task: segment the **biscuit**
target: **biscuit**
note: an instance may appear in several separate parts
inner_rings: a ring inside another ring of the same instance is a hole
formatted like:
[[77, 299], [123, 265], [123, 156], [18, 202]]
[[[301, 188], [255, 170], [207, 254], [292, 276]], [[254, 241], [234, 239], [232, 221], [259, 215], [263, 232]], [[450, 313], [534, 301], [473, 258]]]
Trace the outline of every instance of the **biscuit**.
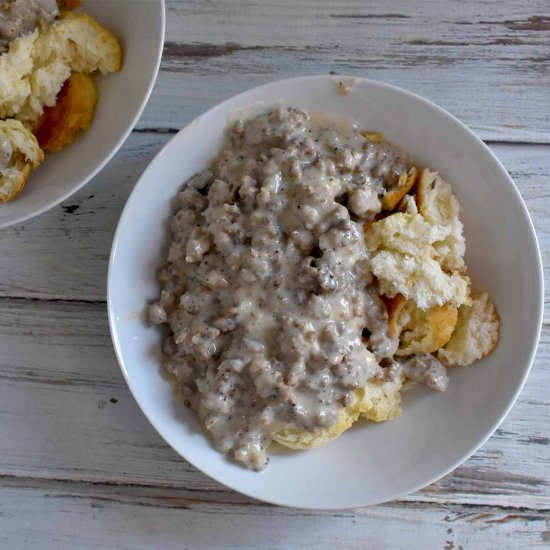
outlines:
[[390, 188], [381, 198], [382, 209], [392, 211], [400, 202], [403, 198], [414, 186], [418, 178], [418, 170], [413, 166], [406, 172], [402, 172], [399, 177], [397, 184], [394, 188]]
[[402, 328], [402, 324], [401, 319], [407, 304], [406, 298], [401, 294], [396, 294], [394, 297], [385, 299], [388, 315], [388, 335], [393, 338], [399, 338]]
[[53, 107], [59, 92], [72, 71], [89, 73], [98, 70], [104, 73], [121, 70], [122, 56], [120, 45], [114, 35], [86, 14], [67, 12], [50, 26], [12, 41], [8, 51], [0, 56], [0, 118], [18, 118], [31, 128], [43, 112], [44, 106]]
[[299, 450], [313, 448], [327, 443], [336, 438], [349, 428], [361, 416], [376, 422], [386, 421], [394, 418], [400, 414], [401, 389], [405, 378], [400, 374], [390, 381], [369, 380], [365, 387], [355, 391], [355, 398], [352, 404], [342, 409], [339, 415], [338, 422], [332, 428], [318, 428], [313, 430], [291, 429], [281, 430], [273, 435], [273, 440], [286, 447]]
[[404, 355], [428, 353], [433, 353], [446, 344], [450, 339], [456, 324], [458, 312], [456, 308], [447, 303], [440, 306], [435, 306], [427, 310], [420, 310], [412, 301], [408, 301], [400, 293], [394, 298], [388, 302], [388, 312], [389, 316], [388, 331], [389, 335], [401, 339], [396, 355]]
[[58, 3], [61, 9], [66, 10], [71, 10], [75, 9], [81, 5], [82, 4], [82, 0], [58, 0]]
[[425, 310], [435, 306], [441, 306], [447, 302], [456, 307], [469, 302], [469, 278], [457, 272], [446, 273], [436, 259], [438, 254], [434, 244], [448, 236], [450, 229], [439, 225], [431, 225], [419, 214], [395, 213], [369, 226], [365, 233], [365, 240], [371, 255], [370, 266], [372, 273], [379, 279], [380, 292], [391, 298], [401, 293], [406, 299], [414, 301], [420, 309]]
[[458, 321], [454, 332], [450, 340], [444, 348], [438, 351], [438, 357], [444, 364], [466, 366], [491, 353], [498, 343], [499, 331], [499, 316], [497, 310], [490, 300], [487, 293], [481, 293], [473, 296], [471, 305], [462, 306], [458, 312]]
[[413, 300], [420, 309], [426, 309], [449, 302], [456, 307], [469, 302], [469, 278], [456, 273], [450, 274], [445, 273], [438, 262], [429, 256], [416, 257], [393, 251], [382, 250], [371, 258], [371, 271], [378, 278], [380, 291], [388, 297], [393, 297], [400, 292], [408, 299]]
[[122, 54], [121, 47], [115, 35], [88, 15], [84, 13], [66, 12], [55, 22], [41, 33], [37, 39], [33, 55], [36, 63], [43, 65], [50, 63], [52, 59], [57, 59], [69, 66], [72, 71], [90, 73], [98, 70], [103, 74], [120, 71], [122, 63]]
[[[35, 42], [38, 36], [38, 31], [36, 31], [12, 41], [9, 45], [8, 51], [0, 55], [0, 90], [0, 118], [11, 118], [17, 115], [27, 100], [32, 95], [32, 90], [30, 78], [33, 72], [34, 62], [33, 64], [32, 53]], [[69, 76], [70, 70], [65, 76], [66, 79]], [[55, 90], [54, 99], [56, 94], [59, 90]]]
[[420, 214], [394, 213], [371, 224], [365, 234], [365, 242], [371, 253], [380, 250], [392, 250], [406, 254], [419, 255], [430, 255], [436, 253], [432, 248], [432, 243], [441, 240], [447, 236], [449, 231], [446, 227], [433, 226], [426, 222]]
[[397, 212], [409, 214], [417, 214], [419, 213], [417, 204], [414, 195], [406, 194], [401, 200], [394, 210]]
[[82, 73], [73, 73], [65, 83], [59, 95], [55, 106], [46, 108], [35, 129], [35, 134], [40, 145], [46, 152], [54, 152], [74, 142], [79, 132], [87, 130], [92, 125], [95, 106], [98, 98], [97, 88], [93, 80], [89, 75]]
[[372, 142], [377, 143], [384, 141], [384, 135], [379, 132], [364, 131], [360, 132], [361, 136]]
[[360, 402], [360, 415], [372, 421], [379, 422], [395, 419], [401, 413], [401, 392], [404, 381], [404, 376], [400, 374], [395, 376], [393, 380], [384, 381], [374, 380], [369, 381], [366, 386]]
[[465, 246], [465, 240], [463, 234], [463, 225], [460, 219], [460, 206], [458, 200], [452, 191], [451, 186], [440, 177], [437, 172], [432, 172], [428, 169], [424, 169], [419, 179], [416, 190], [416, 195], [419, 211], [428, 223], [449, 228], [449, 234], [441, 241], [434, 244], [437, 259], [445, 271], [465, 271], [466, 267], [464, 262]]
[[338, 422], [333, 426], [329, 428], [315, 428], [311, 430], [295, 428], [289, 428], [278, 431], [273, 436], [273, 441], [285, 447], [297, 450], [305, 450], [323, 445], [335, 439], [352, 426], [353, 423], [358, 419], [360, 412], [356, 404], [346, 409], [342, 409], [338, 417]]
[[44, 156], [43, 151], [41, 150], [35, 137], [21, 122], [13, 119], [0, 121], [0, 141], [6, 142], [11, 150], [11, 157], [6, 168], [0, 170], [0, 201], [7, 202], [13, 199], [21, 192], [24, 187], [31, 170], [37, 168], [43, 160]]

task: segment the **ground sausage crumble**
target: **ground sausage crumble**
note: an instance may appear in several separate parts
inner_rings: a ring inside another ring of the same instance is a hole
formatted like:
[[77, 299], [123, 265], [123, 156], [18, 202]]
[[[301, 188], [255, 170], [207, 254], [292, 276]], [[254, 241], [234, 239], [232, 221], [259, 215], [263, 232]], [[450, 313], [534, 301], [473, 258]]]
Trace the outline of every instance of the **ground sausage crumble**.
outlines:
[[[394, 377], [397, 369], [408, 369], [408, 364], [392, 360], [399, 342], [387, 335], [388, 315], [369, 269], [369, 255], [363, 239], [363, 224], [381, 211], [381, 198], [410, 166], [408, 158], [387, 142], [374, 142], [362, 136], [356, 124], [326, 115], [311, 115], [292, 108], [279, 108], [235, 123], [229, 131], [225, 147], [210, 169], [193, 176], [178, 195], [178, 209], [171, 221], [172, 241], [166, 264], [157, 275], [163, 289], [159, 300], [148, 308], [151, 323], [169, 325], [171, 334], [164, 343], [165, 368], [176, 378], [187, 405], [195, 410], [212, 436], [216, 448], [253, 470], [266, 468], [272, 435], [283, 428], [331, 427], [337, 420], [338, 411], [352, 400], [353, 392], [372, 378]], [[433, 356], [412, 358], [423, 381], [440, 391], [447, 384], [445, 369]]]

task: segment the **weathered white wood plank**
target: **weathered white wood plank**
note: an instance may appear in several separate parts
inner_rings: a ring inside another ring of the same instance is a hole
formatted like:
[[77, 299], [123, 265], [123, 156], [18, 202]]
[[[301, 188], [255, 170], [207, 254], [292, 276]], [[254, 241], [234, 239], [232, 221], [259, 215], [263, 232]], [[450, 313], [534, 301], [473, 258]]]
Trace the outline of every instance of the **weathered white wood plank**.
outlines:
[[[464, 45], [467, 38], [489, 42], [495, 38], [507, 39], [513, 31], [520, 33], [518, 37], [535, 41], [549, 39], [543, 32], [549, 30], [548, 3], [544, 0], [516, 0], [512, 2], [463, 0], [442, 2], [438, 0], [388, 0], [376, 3], [366, 3], [362, 0], [282, 0], [275, 3], [262, 0], [239, 0], [229, 3], [223, 0], [166, 0], [167, 20], [166, 39], [170, 42], [206, 42], [204, 30], [217, 27], [218, 32], [209, 42], [221, 37], [250, 46], [261, 44], [271, 46], [283, 43], [292, 46], [316, 45], [320, 43], [339, 45], [353, 45], [357, 38], [350, 33], [358, 27], [371, 31], [362, 36], [368, 40], [376, 40], [391, 33], [404, 41], [427, 25], [430, 31], [421, 37], [430, 43], [435, 38], [442, 38], [457, 45]], [[461, 31], [458, 27], [474, 27]]]
[[170, 138], [170, 134], [147, 134], [133, 133], [122, 149], [98, 176], [80, 192], [65, 203], [32, 220], [0, 231], [0, 296], [21, 296], [37, 298], [63, 298], [89, 300], [105, 300], [107, 267], [113, 235], [122, 209], [127, 198], [140, 175], [152, 158]]
[[550, 19], [546, 0], [506, 2], [492, 1], [441, 2], [437, 0], [397, 0], [375, 3], [358, 0], [284, 0], [280, 2], [249, 0], [236, 2], [187, 0], [168, 2], [167, 41], [161, 72], [154, 94], [138, 126], [179, 128], [212, 105], [236, 93], [269, 81], [294, 76], [332, 72], [373, 78], [404, 87], [427, 97], [452, 112], [486, 139], [550, 142], [550, 112], [543, 108], [550, 103]]
[[186, 490], [133, 487], [108, 487], [83, 484], [28, 481], [24, 483], [4, 480], [0, 487], [0, 545], [4, 548], [55, 550], [70, 548], [88, 549], [107, 548], [143, 549], [147, 548], [178, 549], [235, 549], [358, 549], [371, 548], [398, 549], [405, 547], [439, 549], [547, 548], [550, 540], [549, 517], [544, 512], [506, 511], [488, 507], [470, 508], [416, 504], [392, 504], [336, 513], [299, 511], [266, 506], [249, 502], [206, 502]]
[[[200, 497], [217, 502], [235, 498], [233, 494], [198, 472], [166, 446], [146, 421], [126, 387], [117, 365], [110, 341], [104, 305], [72, 302], [53, 302], [0, 299], [0, 439], [2, 446], [0, 457], [0, 475], [101, 482], [172, 486], [209, 493]], [[465, 464], [450, 475], [423, 491], [407, 497], [408, 501], [475, 504], [550, 510], [550, 395], [546, 389], [550, 374], [550, 326], [544, 332], [535, 367], [514, 409], [496, 434]]]
[[[196, 471], [162, 442], [140, 412], [119, 373], [109, 337], [104, 304], [107, 262], [112, 236], [123, 205], [140, 172], [171, 135], [135, 132], [109, 167], [77, 196], [37, 219], [0, 232], [0, 548], [395, 548], [549, 548], [550, 533], [550, 308], [546, 307], [545, 326], [534, 369], [514, 409], [498, 431], [469, 461], [439, 482], [394, 504], [347, 512], [304, 512], [270, 507], [228, 490]], [[179, 128], [215, 103], [240, 91], [278, 78], [329, 72], [370, 77], [408, 88], [447, 108], [487, 140], [550, 143], [550, 17], [547, 0], [486, 1], [392, 0], [376, 3], [359, 0], [234, 0], [168, 0], [167, 45], [158, 84], [138, 127], [158, 130]], [[545, 264], [550, 266], [550, 147], [494, 144], [493, 149], [514, 177], [534, 218]]]
[[[0, 234], [0, 296], [87, 300], [104, 300], [108, 257], [113, 236], [121, 210], [138, 177], [153, 156], [171, 136], [164, 134], [135, 132], [106, 169], [91, 183], [73, 198], [35, 219], [4, 230]], [[550, 146], [505, 145], [491, 146], [515, 180], [528, 206], [536, 226], [545, 265], [550, 265], [550, 186]], [[546, 275], [547, 303], [550, 304], [550, 272]], [[546, 311], [546, 321], [550, 323], [550, 311]]]

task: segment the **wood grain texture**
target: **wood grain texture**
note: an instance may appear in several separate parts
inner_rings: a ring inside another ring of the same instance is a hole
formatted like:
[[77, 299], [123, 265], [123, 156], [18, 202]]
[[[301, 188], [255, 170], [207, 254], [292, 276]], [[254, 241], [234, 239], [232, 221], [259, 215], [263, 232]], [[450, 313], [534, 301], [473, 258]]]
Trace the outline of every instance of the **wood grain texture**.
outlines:
[[281, 549], [297, 548], [325, 550], [379, 548], [390, 550], [408, 547], [452, 550], [484, 548], [510, 548], [511, 539], [520, 548], [542, 549], [547, 547], [550, 536], [547, 517], [544, 513], [528, 511], [508, 511], [486, 507], [465, 510], [461, 507], [402, 503], [335, 513], [299, 511], [229, 500], [214, 503], [204, 501], [184, 489], [165, 489], [57, 483], [30, 480], [22, 481], [0, 480], [0, 545], [4, 548], [55, 550], [73, 548], [94, 550], [98, 548], [155, 549]]
[[105, 170], [75, 196], [36, 219], [0, 232], [0, 549], [177, 548], [331, 548], [435, 549], [550, 548], [550, 278], [546, 269], [545, 324], [533, 370], [513, 410], [488, 442], [462, 466], [432, 486], [386, 505], [344, 512], [310, 512], [271, 507], [233, 492], [204, 476], [169, 448], [147, 422], [127, 388], [116, 362], [108, 330], [105, 301], [107, 264], [112, 238], [122, 207], [143, 169], [173, 134], [200, 113], [233, 94], [275, 79], [318, 73], [348, 74], [381, 80], [419, 93], [452, 112], [490, 144], [517, 184], [533, 218], [545, 266], [550, 266], [550, 11], [548, 0], [386, 0], [376, 3], [359, 0], [167, 0], [167, 43], [157, 85], [135, 132]]
[[375, 3], [358, 0], [283, 0], [276, 2], [249, 0], [236, 2], [187, 0], [168, 2], [166, 46], [161, 71], [153, 96], [139, 124], [140, 128], [180, 128], [209, 107], [243, 90], [281, 78], [330, 72], [372, 78], [407, 88], [434, 101], [461, 119], [484, 139], [550, 143], [550, 111], [543, 106], [550, 104], [550, 13], [547, 0], [475, 1], [391, 0]]
[[[111, 346], [104, 304], [79, 303], [0, 299], [0, 419], [0, 439], [3, 443], [0, 455], [0, 474], [15, 476], [178, 487], [213, 494], [201, 497], [215, 500], [228, 491], [198, 472], [165, 444], [142, 415], [128, 390], [120, 372]], [[550, 376], [550, 328], [545, 328], [535, 366], [513, 411], [489, 442], [465, 464], [439, 482], [405, 499], [411, 501], [504, 506], [517, 506], [538, 510], [550, 510], [550, 397], [545, 382]]]
[[[3, 230], [0, 237], [0, 296], [91, 301], [105, 301], [107, 262], [116, 225], [125, 202], [138, 177], [151, 159], [172, 135], [168, 134], [134, 132], [125, 145], [105, 170], [80, 192], [61, 205], [31, 221]], [[493, 144], [492, 148], [514, 179], [529, 209], [535, 225], [545, 265], [550, 265], [550, 226], [547, 220], [550, 207], [550, 146], [538, 145], [534, 146], [503, 144]], [[546, 272], [546, 303], [550, 305], [550, 274]], [[547, 307], [545, 320], [550, 323], [550, 311]]]
[[125, 201], [140, 175], [152, 158], [170, 138], [170, 134], [149, 134], [133, 133], [121, 150], [101, 173], [80, 192], [61, 205], [28, 222], [3, 230], [0, 236], [0, 296], [11, 296], [54, 299], [105, 300], [107, 267], [113, 235]]

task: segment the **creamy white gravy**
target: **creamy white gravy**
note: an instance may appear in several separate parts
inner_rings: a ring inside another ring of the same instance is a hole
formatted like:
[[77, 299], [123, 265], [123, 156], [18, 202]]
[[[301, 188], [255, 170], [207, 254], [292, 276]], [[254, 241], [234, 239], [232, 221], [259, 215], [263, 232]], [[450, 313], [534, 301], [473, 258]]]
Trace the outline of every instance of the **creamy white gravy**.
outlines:
[[3, 0], [0, 4], [0, 54], [7, 49], [10, 42], [20, 36], [33, 32], [39, 25], [51, 23], [59, 15], [57, 4], [55, 0]]
[[279, 108], [250, 119], [239, 121], [230, 129], [225, 147], [211, 168], [191, 178], [178, 196], [179, 207], [171, 221], [172, 241], [166, 265], [157, 275], [163, 287], [160, 301], [149, 307], [149, 320], [155, 324], [169, 324], [171, 334], [164, 343], [167, 370], [176, 377], [187, 404], [195, 410], [212, 435], [215, 446], [251, 469], [260, 470], [268, 464], [267, 449], [275, 432], [284, 428], [310, 429], [335, 425], [338, 412], [353, 399], [353, 392], [373, 377], [388, 377], [391, 369], [381, 367], [379, 361], [391, 361], [399, 342], [387, 335], [388, 315], [369, 270], [369, 255], [363, 239], [363, 224], [381, 210], [380, 197], [410, 165], [405, 155], [388, 143], [374, 143], [363, 137], [354, 121], [326, 115], [311, 115], [295, 109]]

